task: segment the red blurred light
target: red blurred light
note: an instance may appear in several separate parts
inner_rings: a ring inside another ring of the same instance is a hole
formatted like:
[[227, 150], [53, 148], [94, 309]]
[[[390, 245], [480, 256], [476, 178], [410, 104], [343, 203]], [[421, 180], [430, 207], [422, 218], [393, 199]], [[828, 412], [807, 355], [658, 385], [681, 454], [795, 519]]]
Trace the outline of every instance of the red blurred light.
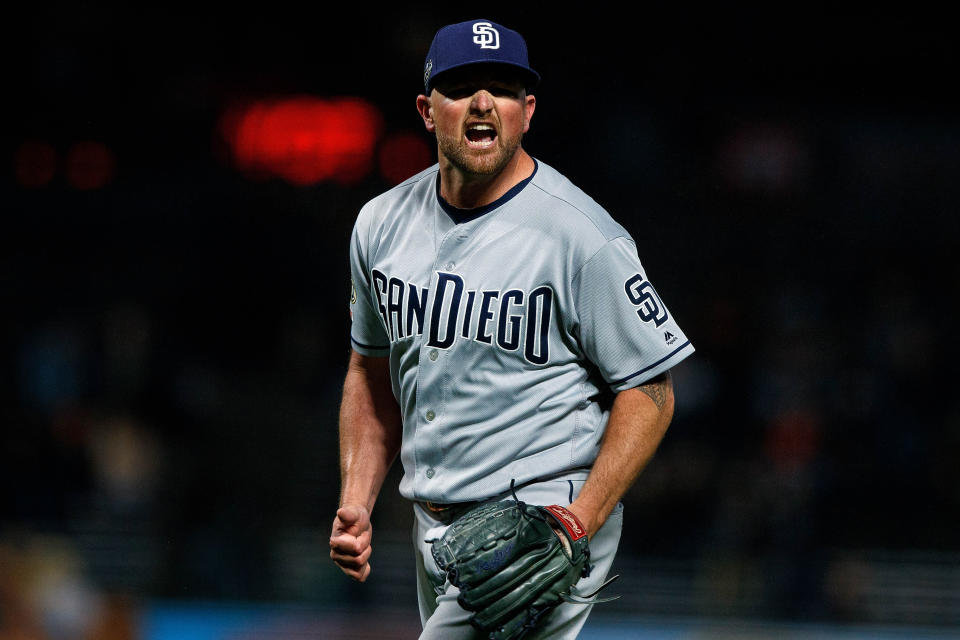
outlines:
[[69, 184], [78, 190], [93, 190], [101, 188], [110, 183], [114, 177], [115, 161], [113, 152], [104, 144], [92, 141], [75, 143], [68, 151], [66, 159], [66, 177]]
[[811, 411], [803, 409], [787, 411], [775, 417], [768, 429], [764, 444], [766, 455], [781, 470], [796, 470], [804, 467], [815, 458], [819, 451], [822, 431], [819, 417]]
[[328, 180], [349, 184], [359, 181], [370, 173], [376, 142], [382, 129], [382, 118], [377, 109], [365, 101], [354, 98], [324, 99], [309, 97], [298, 97], [283, 100], [256, 102], [238, 111], [229, 111], [221, 118], [221, 128], [232, 150], [236, 167], [249, 174], [262, 174], [279, 177], [297, 185], [309, 185]]
[[38, 141], [24, 141], [16, 150], [14, 155], [15, 173], [15, 178], [20, 185], [29, 188], [36, 188], [44, 186], [51, 182], [56, 172], [57, 156], [56, 151], [52, 145], [46, 142]]
[[392, 184], [398, 184], [413, 175], [425, 169], [433, 163], [431, 148], [421, 135], [408, 132], [402, 132], [388, 137], [382, 142], [379, 152], [379, 166], [381, 174]]

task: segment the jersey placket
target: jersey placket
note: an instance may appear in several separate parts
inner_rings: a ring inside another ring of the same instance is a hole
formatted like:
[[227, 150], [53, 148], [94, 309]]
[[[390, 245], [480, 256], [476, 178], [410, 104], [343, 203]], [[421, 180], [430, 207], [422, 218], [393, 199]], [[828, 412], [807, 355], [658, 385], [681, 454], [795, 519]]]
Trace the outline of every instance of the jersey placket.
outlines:
[[[429, 344], [434, 316], [428, 311], [424, 331], [420, 342], [417, 373], [415, 462], [418, 476], [425, 478], [427, 487], [444, 487], [449, 485], [442, 476], [446, 470], [443, 465], [444, 454], [442, 433], [448, 422], [444, 413], [447, 403], [451, 381], [451, 374], [448, 364], [459, 344], [457, 332], [460, 315], [459, 310], [448, 319], [453, 325], [453, 343], [445, 348]], [[457, 273], [457, 260], [463, 256], [461, 247], [470, 236], [458, 224], [443, 233], [438, 243], [430, 279], [430, 290], [437, 292], [440, 273]], [[437, 490], [430, 492], [436, 497]]]

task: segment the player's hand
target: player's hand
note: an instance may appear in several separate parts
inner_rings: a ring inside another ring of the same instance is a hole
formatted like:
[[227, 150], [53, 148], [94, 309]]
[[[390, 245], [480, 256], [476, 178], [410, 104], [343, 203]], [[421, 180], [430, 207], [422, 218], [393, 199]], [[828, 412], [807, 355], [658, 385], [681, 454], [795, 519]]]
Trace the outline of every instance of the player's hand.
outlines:
[[371, 570], [369, 560], [372, 550], [371, 544], [372, 530], [369, 514], [365, 506], [354, 504], [346, 504], [338, 509], [336, 518], [334, 519], [330, 541], [330, 557], [341, 569], [347, 575], [360, 582], [365, 582]]

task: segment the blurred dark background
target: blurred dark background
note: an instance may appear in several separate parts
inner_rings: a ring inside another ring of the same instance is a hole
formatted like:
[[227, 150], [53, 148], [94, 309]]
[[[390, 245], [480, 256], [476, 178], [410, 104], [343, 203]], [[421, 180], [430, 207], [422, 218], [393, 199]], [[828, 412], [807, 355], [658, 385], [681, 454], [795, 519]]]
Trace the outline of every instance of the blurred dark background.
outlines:
[[960, 110], [956, 26], [942, 15], [903, 8], [896, 15], [795, 5], [760, 11], [692, 8], [570, 15], [557, 10], [377, 10], [320, 4], [304, 7], [143, 8], [63, 4], [12, 13], [8, 26], [0, 278], [0, 638], [158, 638], [156, 611], [184, 603], [282, 603], [305, 615], [319, 637], [339, 637], [318, 611], [396, 610], [400, 624], [379, 637], [416, 637], [408, 510], [391, 475], [378, 502], [372, 582], [352, 585], [325, 558], [338, 489], [336, 414], [349, 346], [347, 241], [356, 213], [367, 200], [434, 161], [435, 150], [414, 108], [426, 49], [436, 28], [451, 22], [484, 16], [523, 32], [543, 81], [526, 148], [588, 192], [633, 234], [648, 272], [698, 351], [676, 370], [678, 411], [660, 451], [628, 496], [620, 564], [627, 597], [606, 612], [825, 624], [960, 625], [960, 396], [956, 392], [955, 300], [960, 279]]

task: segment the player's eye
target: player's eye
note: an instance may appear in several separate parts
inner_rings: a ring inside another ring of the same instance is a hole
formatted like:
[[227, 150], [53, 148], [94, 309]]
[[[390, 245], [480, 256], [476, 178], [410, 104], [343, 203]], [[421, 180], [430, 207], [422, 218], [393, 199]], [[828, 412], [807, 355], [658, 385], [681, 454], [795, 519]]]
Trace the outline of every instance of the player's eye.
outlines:
[[436, 84], [436, 90], [444, 96], [450, 99], [460, 99], [472, 95], [476, 90], [476, 88], [464, 83], [456, 83], [442, 84]]
[[521, 92], [513, 87], [498, 85], [480, 85], [464, 84], [462, 85], [436, 86], [437, 90], [449, 99], [456, 100], [467, 98], [473, 95], [482, 89], [486, 90], [492, 95], [496, 97], [518, 98]]
[[475, 91], [468, 87], [453, 87], [441, 92], [449, 98], [454, 99], [460, 99], [471, 96]]

